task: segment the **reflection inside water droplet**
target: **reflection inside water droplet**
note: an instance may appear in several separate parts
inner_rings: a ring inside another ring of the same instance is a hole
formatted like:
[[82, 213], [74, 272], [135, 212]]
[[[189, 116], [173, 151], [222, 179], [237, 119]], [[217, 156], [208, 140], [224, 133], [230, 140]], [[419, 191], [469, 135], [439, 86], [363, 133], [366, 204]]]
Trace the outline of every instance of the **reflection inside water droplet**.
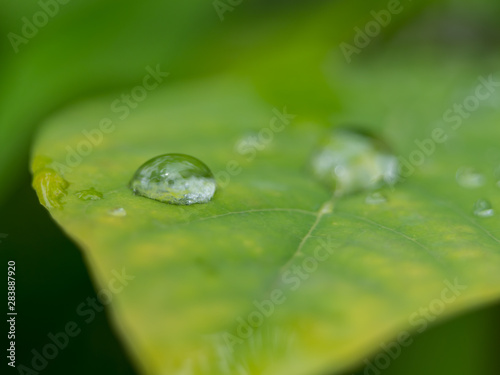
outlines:
[[479, 199], [474, 205], [474, 214], [479, 217], [490, 217], [494, 215], [494, 210], [490, 202], [484, 199]]
[[126, 214], [127, 214], [125, 209], [120, 207], [121, 208], [117, 208], [109, 210], [108, 213], [113, 216], [120, 217], [126, 216]]
[[457, 170], [456, 175], [456, 180], [458, 184], [462, 187], [470, 189], [479, 188], [485, 184], [485, 179], [484, 175], [480, 173], [473, 168], [467, 167], [462, 167]]
[[386, 144], [379, 139], [366, 133], [343, 129], [339, 129], [332, 132], [314, 154], [311, 161], [311, 167], [313, 175], [322, 182], [334, 190], [335, 196], [340, 196], [358, 191], [375, 189], [385, 185], [393, 186], [396, 182], [398, 177], [398, 160], [389, 150]]
[[216, 190], [216, 182], [212, 173], [208, 167], [199, 160], [191, 156], [182, 154], [166, 154], [151, 159], [142, 165], [135, 173], [129, 185], [135, 194], [166, 203], [181, 205], [189, 205], [197, 203], [205, 203], [211, 200]]

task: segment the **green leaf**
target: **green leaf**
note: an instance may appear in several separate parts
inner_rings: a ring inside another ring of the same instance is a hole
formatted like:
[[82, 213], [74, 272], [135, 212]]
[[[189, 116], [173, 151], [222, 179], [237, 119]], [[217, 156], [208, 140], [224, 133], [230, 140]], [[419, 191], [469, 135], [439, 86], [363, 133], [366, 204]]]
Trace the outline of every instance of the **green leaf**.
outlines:
[[[342, 110], [333, 114], [336, 119], [365, 124], [367, 129], [388, 139], [396, 153], [407, 160], [417, 147], [415, 141], [428, 139], [437, 126], [444, 128], [449, 140], [435, 147], [413, 173], [391, 191], [386, 191], [387, 204], [367, 205], [364, 193], [332, 201], [330, 192], [311, 177], [306, 168], [311, 153], [325, 134], [325, 125], [306, 121], [290, 106], [285, 111], [298, 116], [278, 129], [275, 114], [285, 108], [274, 108], [260, 98], [251, 86], [232, 76], [193, 84], [175, 85], [151, 95], [122, 122], [108, 108], [115, 97], [100, 98], [69, 108], [48, 121], [37, 138], [33, 151], [34, 187], [54, 218], [82, 248], [99, 287], [108, 289], [122, 267], [131, 277], [112, 298], [111, 313], [122, 337], [145, 374], [234, 374], [314, 374], [324, 371], [337, 372], [361, 361], [402, 332], [414, 331], [449, 316], [498, 299], [500, 295], [500, 215], [482, 219], [472, 214], [474, 201], [487, 198], [498, 211], [500, 198], [494, 172], [499, 165], [497, 93], [493, 93], [455, 130], [442, 120], [443, 113], [475, 92], [479, 75], [489, 76], [488, 65], [479, 67], [463, 59], [450, 66], [436, 67], [425, 54], [406, 51], [346, 67], [334, 61], [330, 73], [336, 98], [342, 98]], [[197, 157], [212, 169], [220, 186], [210, 203], [190, 206], [169, 205], [132, 194], [127, 185], [135, 170], [149, 158], [166, 153], [183, 153]], [[476, 189], [465, 189], [455, 182], [455, 172], [464, 165], [480, 169], [487, 183]], [[241, 141], [260, 135], [270, 140], [247, 152], [237, 152]], [[75, 151], [88, 141], [83, 131], [100, 141], [79, 162]], [[82, 201], [77, 195], [88, 189], [102, 193], [103, 199]], [[112, 118], [113, 130], [108, 134], [96, 131], [103, 118]], [[314, 97], [303, 97], [304, 102], [314, 102]]]

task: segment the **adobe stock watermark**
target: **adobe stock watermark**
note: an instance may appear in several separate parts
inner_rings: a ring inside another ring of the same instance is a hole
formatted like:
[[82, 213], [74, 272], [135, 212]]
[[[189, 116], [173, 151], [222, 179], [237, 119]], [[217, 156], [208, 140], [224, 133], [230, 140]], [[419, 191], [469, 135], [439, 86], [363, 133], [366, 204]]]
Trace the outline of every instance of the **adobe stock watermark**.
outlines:
[[112, 277], [107, 284], [107, 287], [100, 290], [97, 294], [97, 298], [89, 297], [83, 302], [76, 307], [75, 312], [81, 321], [70, 321], [65, 324], [63, 330], [54, 333], [49, 332], [47, 336], [47, 343], [40, 348], [34, 348], [31, 350], [32, 358], [29, 365], [19, 364], [16, 368], [19, 375], [38, 375], [50, 365], [50, 361], [55, 360], [59, 354], [67, 348], [71, 341], [80, 335], [84, 326], [92, 323], [98, 313], [104, 311], [105, 306], [110, 304], [114, 296], [122, 292], [129, 282], [135, 279], [135, 276], [127, 274], [125, 267], [120, 272], [113, 270], [111, 271]]
[[409, 177], [420, 167], [425, 163], [426, 159], [432, 156], [437, 149], [439, 145], [446, 143], [452, 133], [458, 131], [466, 120], [480, 107], [481, 102], [490, 98], [500, 85], [500, 81], [496, 81], [491, 73], [487, 78], [481, 76], [477, 78], [478, 83], [473, 91], [473, 93], [465, 98], [460, 103], [455, 103], [443, 113], [442, 120], [444, 124], [436, 127], [432, 130], [429, 137], [421, 140], [415, 139], [416, 148], [411, 151], [407, 157], [399, 156], [398, 158], [399, 164], [398, 179], [402, 181]]
[[334, 242], [329, 236], [326, 240], [321, 238], [317, 240], [317, 245], [311, 255], [305, 256], [298, 262], [282, 272], [279, 279], [279, 285], [282, 287], [277, 287], [270, 291], [268, 298], [252, 301], [253, 309], [245, 316], [240, 316], [235, 319], [236, 329], [231, 333], [226, 331], [220, 335], [225, 344], [229, 353], [233, 353], [235, 346], [243, 344], [246, 340], [250, 339], [257, 330], [264, 325], [265, 321], [273, 315], [277, 307], [285, 303], [289, 294], [298, 290], [311, 276], [319, 267], [321, 263], [325, 262], [338, 248], [339, 244]]
[[224, 14], [229, 11], [229, 12], [233, 12], [236, 7], [240, 5], [243, 1], [244, 0], [214, 0], [212, 4], [218, 16], [221, 21], [224, 21]]
[[148, 72], [142, 79], [142, 84], [134, 87], [128, 92], [123, 94], [112, 102], [110, 104], [110, 110], [116, 117], [105, 117], [99, 120], [98, 124], [93, 128], [89, 130], [86, 129], [81, 132], [82, 138], [74, 147], [69, 145], [65, 146], [66, 152], [65, 164], [57, 161], [50, 164], [60, 174], [70, 173], [74, 168], [78, 167], [87, 156], [91, 154], [95, 147], [98, 147], [103, 141], [105, 136], [113, 133], [116, 129], [119, 122], [125, 120], [130, 114], [135, 109], [148, 97], [149, 93], [157, 88], [169, 74], [162, 71], [158, 63], [155, 68], [148, 66], [144, 69]]
[[404, 7], [399, 0], [389, 0], [385, 9], [378, 11], [372, 10], [370, 13], [372, 19], [366, 23], [362, 29], [357, 26], [353, 29], [355, 33], [353, 40], [353, 44], [342, 42], [339, 46], [347, 62], [351, 63], [353, 54], [359, 55], [362, 50], [368, 46], [374, 38], [378, 37], [382, 30], [384, 28], [388, 26], [392, 20], [393, 16], [400, 14], [404, 9]]
[[[247, 344], [254, 353], [256, 349], [255, 345], [262, 345], [267, 339], [276, 345], [272, 348], [274, 356], [279, 349], [287, 353], [296, 338], [294, 334], [279, 327], [264, 327], [266, 320], [270, 318], [280, 306], [284, 304], [291, 293], [296, 292], [312, 275], [341, 245], [334, 242], [333, 238], [318, 238], [316, 245], [310, 255], [295, 259], [293, 263], [281, 272], [275, 284], [275, 288], [270, 291], [267, 298], [252, 301], [253, 308], [244, 316], [238, 316], [235, 320], [235, 330], [218, 332], [205, 337], [209, 344], [207, 350], [195, 354], [181, 364], [182, 368], [174, 370], [173, 374], [185, 375], [198, 374], [209, 374], [216, 373], [226, 375], [231, 375], [236, 373], [244, 375], [253, 373], [248, 367], [250, 358], [239, 358], [240, 352], [235, 349]], [[208, 358], [215, 358], [216, 369], [207, 367]], [[208, 353], [208, 349], [214, 350], [214, 353]]]
[[[408, 322], [410, 326], [414, 328], [417, 333], [422, 333], [428, 328], [429, 324], [433, 322], [446, 310], [447, 306], [456, 301], [461, 295], [463, 291], [467, 289], [467, 285], [461, 285], [456, 277], [452, 283], [448, 280], [443, 281], [445, 287], [441, 292], [439, 297], [430, 301], [428, 305], [420, 308], [408, 317]], [[381, 351], [372, 360], [364, 359], [365, 366], [363, 372], [364, 375], [379, 375], [390, 366], [391, 363], [399, 357], [405, 347], [409, 346], [414, 342], [409, 331], [401, 331], [393, 341], [387, 343], [383, 342], [380, 345]]]
[[15, 53], [19, 52], [20, 45], [25, 45], [37, 35], [41, 29], [47, 25], [49, 21], [58, 15], [60, 11], [61, 5], [66, 5], [72, 0], [40, 0], [37, 2], [39, 9], [30, 17], [22, 17], [21, 20], [22, 24], [20, 34], [17, 34], [13, 32], [9, 32], [7, 36]]
[[[282, 112], [276, 108], [272, 109], [273, 116], [270, 120], [268, 125], [252, 135], [246, 136], [237, 142], [234, 148], [239, 155], [245, 157], [246, 162], [251, 162], [257, 157], [258, 153], [266, 149], [273, 141], [276, 135], [286, 129], [286, 128], [297, 115], [287, 113], [287, 108], [284, 106]], [[243, 167], [239, 161], [235, 159], [231, 159], [225, 164], [225, 168], [213, 174], [217, 184], [217, 188], [225, 188], [229, 185], [232, 178], [237, 176], [243, 172]], [[181, 215], [182, 220], [187, 220], [194, 211], [181, 205], [177, 208]]]
[[190, 357], [185, 359], [180, 366], [177, 365], [167, 373], [174, 375], [188, 375], [201, 374], [210, 375], [214, 374], [223, 375], [247, 375], [259, 373], [265, 374], [266, 360], [274, 360], [278, 356], [283, 357], [287, 357], [291, 351], [296, 340], [296, 334], [292, 331], [275, 326], [256, 332], [251, 343], [249, 343], [250, 350], [242, 351], [236, 354], [229, 351], [220, 333], [216, 333], [204, 336], [203, 339], [205, 346], [200, 350], [191, 354]]

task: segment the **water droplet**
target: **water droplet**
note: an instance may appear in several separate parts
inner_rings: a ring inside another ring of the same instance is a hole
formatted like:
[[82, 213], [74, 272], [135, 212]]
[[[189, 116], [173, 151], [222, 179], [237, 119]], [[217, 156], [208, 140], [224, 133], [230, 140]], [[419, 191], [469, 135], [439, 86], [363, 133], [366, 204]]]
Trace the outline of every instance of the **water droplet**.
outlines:
[[54, 169], [45, 167], [37, 170], [34, 174], [32, 186], [36, 191], [41, 203], [48, 209], [55, 208], [62, 208], [63, 204], [62, 199], [67, 193], [67, 189], [70, 184], [58, 173]]
[[374, 192], [369, 194], [368, 194], [365, 199], [365, 202], [368, 204], [375, 205], [382, 204], [387, 202], [387, 199], [385, 195], [380, 192]]
[[393, 186], [398, 178], [398, 160], [389, 150], [386, 144], [379, 139], [366, 133], [353, 131], [345, 129], [334, 130], [328, 138], [314, 154], [311, 161], [311, 168], [315, 177], [334, 190], [336, 196], [340, 196], [358, 191], [375, 189], [385, 185]]
[[469, 167], [462, 167], [457, 170], [456, 175], [456, 180], [458, 184], [462, 187], [470, 189], [479, 188], [485, 184], [485, 176], [480, 173], [474, 169]]
[[491, 203], [488, 201], [483, 199], [479, 199], [474, 205], [474, 214], [479, 217], [490, 217], [494, 215], [494, 210], [492, 207]]
[[119, 217], [123, 217], [127, 214], [125, 209], [120, 207], [121, 208], [115, 208], [108, 211], [109, 214], [113, 216]]
[[95, 189], [96, 188], [91, 187], [90, 189], [82, 190], [75, 193], [75, 194], [79, 199], [84, 201], [95, 200], [99, 200], [103, 198], [103, 194]]
[[216, 190], [216, 182], [212, 173], [206, 165], [194, 157], [182, 154], [166, 154], [151, 159], [142, 165], [135, 173], [130, 183], [130, 187], [135, 194], [166, 203], [181, 205], [189, 205], [197, 203], [205, 203], [211, 200]]

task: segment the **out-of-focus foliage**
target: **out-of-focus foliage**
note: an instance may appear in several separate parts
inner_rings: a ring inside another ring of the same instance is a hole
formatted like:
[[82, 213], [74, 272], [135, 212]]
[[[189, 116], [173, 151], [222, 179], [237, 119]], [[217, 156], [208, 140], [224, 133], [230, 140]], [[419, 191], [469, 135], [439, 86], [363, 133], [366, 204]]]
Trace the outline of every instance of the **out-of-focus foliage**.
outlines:
[[[403, 47], [397, 52], [372, 56], [370, 63], [343, 68], [335, 58], [326, 70], [343, 112], [336, 115], [338, 122], [349, 119], [366, 124], [366, 129], [388, 138], [401, 159], [408, 159], [419, 143], [430, 138], [437, 125], [443, 128], [449, 139], [435, 148], [394, 191], [387, 191], [388, 203], [370, 206], [362, 193], [328, 203], [330, 194], [304, 170], [310, 155], [326, 130], [287, 106], [287, 111], [298, 116], [250, 159], [234, 150], [242, 140], [272, 126], [273, 108], [248, 84], [238, 84], [238, 75], [169, 87], [150, 94], [145, 102], [114, 128], [91, 153], [74, 166], [69, 163], [67, 145], [75, 149], [86, 137], [82, 134], [108, 116], [113, 96], [83, 103], [60, 113], [46, 123], [34, 147], [35, 164], [45, 159], [45, 167], [58, 171], [70, 184], [58, 207], [49, 207], [54, 218], [85, 250], [96, 278], [104, 287], [111, 276], [108, 270], [120, 265], [136, 278], [117, 297], [112, 311], [125, 339], [146, 374], [170, 373], [190, 369], [194, 374], [219, 373], [222, 360], [234, 372], [241, 366], [252, 375], [266, 370], [274, 374], [315, 374], [325, 370], [339, 371], [360, 361], [401, 332], [423, 328], [413, 315], [427, 324], [499, 298], [500, 243], [499, 215], [483, 219], [473, 215], [473, 203], [482, 197], [500, 208], [495, 175], [500, 153], [496, 139], [499, 133], [495, 92], [456, 130], [441, 117], [456, 102], [474, 94], [480, 73], [487, 76], [493, 66], [463, 57], [436, 65], [432, 58], [440, 54]], [[183, 207], [169, 205], [133, 195], [127, 185], [136, 168], [151, 157], [168, 152], [182, 152], [201, 158], [220, 176], [228, 173], [229, 180], [208, 204]], [[242, 340], [238, 332], [242, 320], [258, 310], [254, 303], [269, 299], [272, 290], [281, 290], [287, 300], [277, 304], [249, 338]], [[487, 183], [476, 189], [466, 189], [455, 182], [456, 170], [466, 165], [482, 170]], [[329, 244], [332, 253], [297, 283], [291, 280], [295, 267], [304, 270], [304, 260], [314, 256], [320, 244]], [[453, 302], [440, 301], [444, 308], [429, 321], [418, 313], [451, 290], [448, 281], [462, 286]], [[82, 201], [74, 193], [91, 187], [103, 193], [102, 200]], [[242, 341], [228, 341], [226, 332]], [[220, 356], [220, 347], [234, 349]], [[302, 100], [314, 102], [313, 96]]]

